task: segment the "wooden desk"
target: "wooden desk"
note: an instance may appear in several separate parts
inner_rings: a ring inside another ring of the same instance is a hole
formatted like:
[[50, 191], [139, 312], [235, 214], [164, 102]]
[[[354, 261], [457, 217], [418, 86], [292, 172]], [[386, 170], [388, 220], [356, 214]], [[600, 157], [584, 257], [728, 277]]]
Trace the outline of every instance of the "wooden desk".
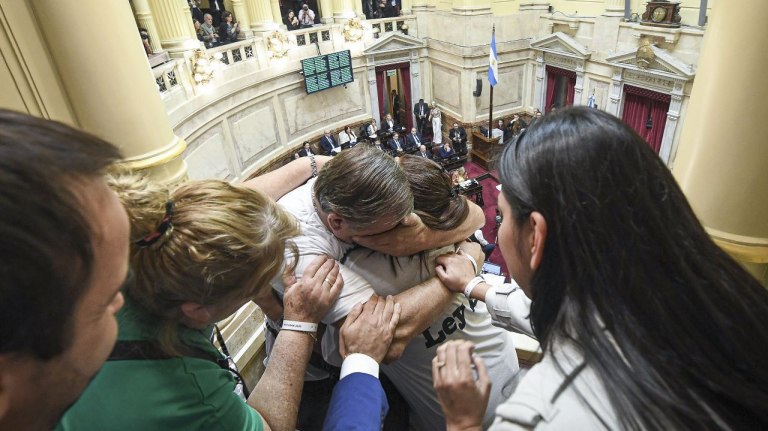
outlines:
[[460, 168], [464, 166], [468, 159], [468, 156], [453, 156], [448, 159], [438, 159], [440, 158], [435, 159], [446, 171], [451, 172]]
[[456, 186], [459, 193], [470, 198], [474, 197], [476, 203], [480, 206], [484, 206], [484, 202], [482, 193], [483, 191], [483, 187], [478, 181], [474, 180], [469, 180], [469, 182], [466, 186], [459, 184], [461, 185]]
[[478, 165], [487, 171], [491, 171], [493, 162], [503, 148], [499, 138], [490, 138], [486, 137], [476, 130], [474, 130], [472, 135], [473, 139], [471, 152], [473, 161]]

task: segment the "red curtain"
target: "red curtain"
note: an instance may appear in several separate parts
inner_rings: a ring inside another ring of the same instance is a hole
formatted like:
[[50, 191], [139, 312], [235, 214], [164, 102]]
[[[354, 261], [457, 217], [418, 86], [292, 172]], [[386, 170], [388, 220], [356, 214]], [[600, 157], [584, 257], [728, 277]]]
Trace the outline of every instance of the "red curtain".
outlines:
[[385, 110], [385, 102], [387, 99], [387, 95], [383, 94], [385, 90], [384, 87], [384, 82], [385, 74], [384, 70], [376, 70], [376, 74], [377, 92], [379, 104], [379, 113], [378, 118], [375, 118], [378, 125], [380, 123], [382, 118], [383, 118]]
[[556, 75], [548, 73], [547, 76], [546, 99], [545, 101], [544, 112], [547, 113], [551, 110], [551, 108], [554, 98], [554, 94], [556, 86]]
[[624, 85], [624, 110], [622, 119], [642, 137], [643, 137], [658, 155], [663, 137], [671, 96], [667, 94], [660, 93], [642, 88]]
[[400, 96], [400, 101], [401, 109], [405, 108], [404, 119], [406, 128], [409, 132], [413, 125], [411, 95], [410, 70], [410, 66], [406, 66], [399, 69], [402, 82], [402, 94]]

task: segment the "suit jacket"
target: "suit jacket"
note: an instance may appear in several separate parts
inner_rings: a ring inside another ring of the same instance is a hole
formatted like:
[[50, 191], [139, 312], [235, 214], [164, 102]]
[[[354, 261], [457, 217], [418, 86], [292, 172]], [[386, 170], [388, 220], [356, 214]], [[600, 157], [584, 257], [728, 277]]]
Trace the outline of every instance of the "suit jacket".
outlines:
[[431, 160], [433, 159], [433, 155], [431, 151], [428, 148], [426, 152], [427, 153], [422, 154], [420, 151], [415, 154], [416, 156], [424, 158]]
[[440, 158], [446, 159], [444, 158], [449, 158], [455, 155], [455, 152], [452, 147], [450, 151], [446, 151], [444, 147], [441, 147], [439, 153]]
[[417, 149], [424, 142], [421, 136], [417, 133], [416, 134], [416, 138], [417, 136], [418, 140], [412, 135], [414, 134], [408, 133], [410, 134], [406, 135], [406, 139], [408, 147], [413, 147], [411, 148]]
[[[414, 106], [414, 115], [418, 118], [422, 118], [426, 119], [430, 113], [430, 109], [427, 103], [425, 102], [421, 102], [423, 103], [416, 103]], [[423, 111], [421, 110], [423, 107]]]
[[388, 405], [384, 391], [378, 379], [366, 373], [352, 373], [339, 381], [334, 388], [324, 424], [323, 430], [328, 431], [344, 430], [361, 431], [380, 430], [385, 416], [388, 410]]
[[[388, 145], [390, 149], [394, 152], [397, 152], [397, 143], [394, 138], [393, 138], [388, 141]], [[404, 142], [402, 138], [398, 138], [398, 140], [400, 144], [401, 150], [403, 151], [407, 150]]]
[[463, 127], [458, 127], [458, 129], [451, 128], [449, 134], [449, 139], [453, 142], [456, 140], [453, 138], [458, 138], [459, 142], [463, 143], [467, 141], [467, 136], [466, 132]]
[[332, 150], [335, 148], [339, 147], [339, 146], [333, 136], [328, 137], [324, 135], [320, 140], [320, 144], [323, 151], [326, 155], [332, 155]]
[[391, 126], [390, 124], [387, 120], [383, 120], [381, 125], [382, 129], [383, 130], [388, 132], [390, 131], [394, 131], [399, 129], [399, 126], [393, 118]]
[[[300, 157], [304, 157], [308, 156], [311, 151], [311, 149], [310, 148], [309, 152], [305, 149], [303, 147], [302, 149], [298, 151], [298, 153]], [[312, 154], [314, 154], [313, 152]]]

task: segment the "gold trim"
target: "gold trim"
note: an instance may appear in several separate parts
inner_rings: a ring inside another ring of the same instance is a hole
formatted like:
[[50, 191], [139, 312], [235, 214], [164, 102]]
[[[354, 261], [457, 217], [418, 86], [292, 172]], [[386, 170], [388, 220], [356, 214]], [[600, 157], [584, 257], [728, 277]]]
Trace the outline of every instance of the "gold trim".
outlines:
[[156, 152], [122, 160], [119, 164], [121, 166], [131, 170], [143, 170], [163, 165], [178, 157], [186, 150], [187, 146], [186, 141], [176, 136], [172, 143]]
[[705, 228], [714, 242], [725, 251], [737, 260], [743, 262], [749, 263], [764, 264], [768, 263], [768, 239], [764, 238], [750, 237], [727, 233], [710, 228]]

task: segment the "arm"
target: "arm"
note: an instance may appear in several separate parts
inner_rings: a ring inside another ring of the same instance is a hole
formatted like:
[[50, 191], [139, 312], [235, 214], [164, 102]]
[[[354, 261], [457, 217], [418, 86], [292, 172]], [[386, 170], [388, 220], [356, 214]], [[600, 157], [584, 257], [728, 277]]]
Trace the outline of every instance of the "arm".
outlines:
[[[277, 169], [244, 182], [242, 185], [263, 192], [274, 200], [278, 199], [287, 193], [298, 187], [311, 178], [311, 161], [309, 157], [304, 157], [293, 161]], [[329, 158], [325, 156], [315, 156], [318, 172]]]
[[462, 241], [472, 235], [474, 231], [482, 227], [485, 222], [485, 216], [481, 208], [472, 202], [468, 202], [469, 206], [469, 213], [466, 219], [457, 227], [449, 231], [432, 230], [425, 226], [416, 214], [409, 215], [397, 228], [380, 234], [353, 238], [356, 243], [368, 248], [387, 254], [395, 256], [408, 256], [424, 250], [435, 248]]
[[[295, 429], [305, 370], [314, 344], [314, 337], [312, 333], [284, 329], [280, 331], [270, 356], [270, 364], [246, 402], [260, 413], [270, 428], [277, 430]], [[339, 266], [335, 261], [325, 256], [320, 256], [313, 261], [304, 272], [301, 280], [286, 289], [284, 299], [285, 319], [295, 321], [317, 324], [338, 297], [343, 286], [343, 281], [339, 273]], [[326, 286], [326, 278], [334, 281], [330, 286]]]
[[399, 318], [399, 307], [390, 296], [385, 299], [380, 297], [369, 301], [364, 305], [358, 304], [350, 313], [339, 333], [340, 352], [344, 358], [339, 383], [335, 386], [323, 429], [334, 430], [347, 430], [351, 429], [368, 430], [381, 429], [381, 425], [388, 408], [385, 394], [378, 379], [379, 365], [387, 350]]

